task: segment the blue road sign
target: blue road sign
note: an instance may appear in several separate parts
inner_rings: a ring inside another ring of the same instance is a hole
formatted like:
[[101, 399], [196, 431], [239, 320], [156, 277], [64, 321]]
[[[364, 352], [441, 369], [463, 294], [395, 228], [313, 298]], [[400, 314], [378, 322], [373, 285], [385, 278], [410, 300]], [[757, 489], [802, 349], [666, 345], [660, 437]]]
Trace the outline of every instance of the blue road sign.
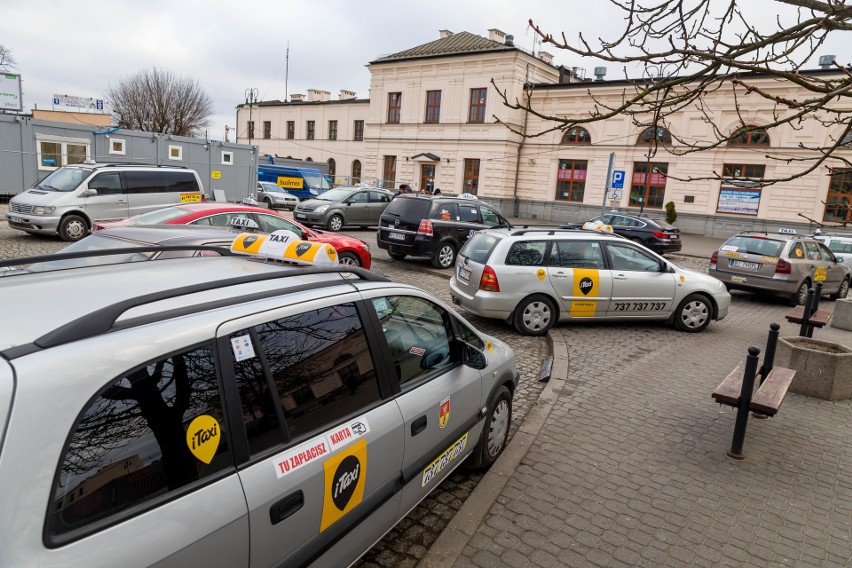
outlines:
[[99, 110], [103, 110], [104, 108], [104, 101], [99, 99], [97, 100], [96, 101], [96, 109]]
[[611, 189], [623, 189], [624, 186], [625, 172], [624, 170], [614, 170], [612, 176]]

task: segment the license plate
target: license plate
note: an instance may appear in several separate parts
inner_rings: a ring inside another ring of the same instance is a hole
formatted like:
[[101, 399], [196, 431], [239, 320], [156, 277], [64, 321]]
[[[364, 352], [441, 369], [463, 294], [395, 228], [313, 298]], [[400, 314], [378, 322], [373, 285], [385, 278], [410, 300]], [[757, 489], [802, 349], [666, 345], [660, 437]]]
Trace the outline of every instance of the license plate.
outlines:
[[389, 232], [388, 233], [387, 238], [390, 239], [395, 240], [399, 240], [403, 241], [406, 239], [405, 235], [401, 233]]
[[471, 274], [470, 270], [462, 266], [459, 266], [458, 271], [458, 278], [466, 282], [469, 282]]
[[22, 223], [24, 222], [23, 218], [22, 218], [15, 216], [9, 216], [8, 218], [10, 222], [17, 223]]
[[678, 239], [679, 237], [679, 235], [677, 234], [676, 234], [669, 235], [669, 238], [672, 239]]
[[297, 213], [295, 216], [298, 219], [306, 219], [306, 215]]
[[743, 268], [751, 270], [759, 270], [760, 266], [760, 263], [755, 263], [737, 260], [731, 260], [730, 265], [733, 268]]

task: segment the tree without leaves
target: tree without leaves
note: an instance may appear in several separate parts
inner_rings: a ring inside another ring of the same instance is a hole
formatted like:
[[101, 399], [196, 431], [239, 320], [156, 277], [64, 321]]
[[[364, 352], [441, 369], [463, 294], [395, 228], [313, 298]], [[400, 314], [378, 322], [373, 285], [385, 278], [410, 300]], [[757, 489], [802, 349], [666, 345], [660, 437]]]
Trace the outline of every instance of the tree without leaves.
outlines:
[[8, 70], [15, 69], [17, 65], [17, 61], [14, 57], [12, 50], [8, 48], [2, 44], [0, 44], [0, 70]]
[[109, 89], [108, 94], [113, 106], [113, 111], [124, 126], [131, 129], [186, 136], [192, 136], [199, 133], [211, 123], [209, 118], [212, 113], [212, 101], [195, 79], [179, 77], [172, 72], [154, 68], [150, 70], [145, 70], [121, 80], [118, 85]]
[[[835, 63], [836, 75], [801, 73], [802, 68], [824, 43], [828, 34], [852, 30], [852, 7], [843, 0], [775, 0], [771, 3], [797, 6], [796, 22], [784, 23], [777, 17], [772, 31], [765, 32], [750, 24], [733, 0], [724, 3], [708, 0], [609, 0], [624, 12], [626, 23], [619, 36], [610, 41], [599, 38], [596, 46], [580, 34], [576, 42], [569, 41], [564, 33], [555, 37], [530, 20], [530, 25], [544, 43], [582, 57], [591, 57], [624, 66], [624, 77], [631, 82], [615, 103], [587, 90], [594, 107], [582, 114], [571, 116], [550, 115], [532, 108], [534, 85], [527, 85], [523, 100], [510, 101], [507, 92], [492, 82], [507, 107], [521, 109], [552, 123], [552, 127], [530, 134], [505, 124], [516, 133], [529, 138], [578, 125], [603, 121], [618, 115], [628, 115], [641, 132], [648, 128], [668, 127], [670, 117], [686, 109], [697, 109], [706, 123], [711, 124], [712, 140], [694, 140], [670, 129], [675, 144], [663, 146], [668, 153], [682, 155], [709, 150], [726, 145], [745, 132], [783, 128], [801, 129], [805, 121], [816, 120], [829, 131], [829, 142], [819, 146], [799, 144], [800, 155], [772, 155], [768, 148], [766, 158], [795, 166], [793, 174], [761, 181], [762, 186], [792, 180], [818, 169], [823, 164], [852, 166], [849, 159], [836, 152], [852, 139], [852, 71]], [[723, 130], [713, 117], [720, 109], [711, 108], [707, 95], [724, 93], [733, 102], [738, 121], [737, 128]], [[770, 101], [772, 108], [769, 121], [756, 127], [743, 114], [755, 96]], [[664, 68], [672, 71], [654, 79], [629, 80], [627, 68], [645, 65], [645, 69]], [[781, 97], [776, 94], [778, 84], [796, 89], [803, 98]], [[719, 171], [710, 176], [670, 177], [687, 181], [723, 178]], [[649, 158], [658, 151], [656, 140], [649, 150]]]

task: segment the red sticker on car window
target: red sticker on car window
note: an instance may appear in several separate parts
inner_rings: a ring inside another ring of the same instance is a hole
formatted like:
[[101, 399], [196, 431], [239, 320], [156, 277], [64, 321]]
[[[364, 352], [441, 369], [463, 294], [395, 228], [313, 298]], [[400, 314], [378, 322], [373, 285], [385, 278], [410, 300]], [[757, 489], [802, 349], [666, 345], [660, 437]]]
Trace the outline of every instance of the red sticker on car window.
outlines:
[[425, 349], [417, 347], [413, 347], [410, 349], [410, 353], [416, 355], [420, 356], [424, 355], [425, 351]]

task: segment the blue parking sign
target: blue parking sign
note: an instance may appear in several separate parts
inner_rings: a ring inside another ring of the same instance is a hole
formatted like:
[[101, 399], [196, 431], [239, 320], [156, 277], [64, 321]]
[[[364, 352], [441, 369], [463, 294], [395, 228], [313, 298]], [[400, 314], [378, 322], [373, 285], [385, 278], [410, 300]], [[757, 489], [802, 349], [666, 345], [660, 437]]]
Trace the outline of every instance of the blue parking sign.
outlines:
[[104, 108], [104, 101], [99, 99], [100, 100], [96, 100], [96, 109], [99, 110], [103, 110]]
[[623, 189], [625, 176], [625, 171], [621, 170], [614, 170], [612, 176], [611, 189]]

